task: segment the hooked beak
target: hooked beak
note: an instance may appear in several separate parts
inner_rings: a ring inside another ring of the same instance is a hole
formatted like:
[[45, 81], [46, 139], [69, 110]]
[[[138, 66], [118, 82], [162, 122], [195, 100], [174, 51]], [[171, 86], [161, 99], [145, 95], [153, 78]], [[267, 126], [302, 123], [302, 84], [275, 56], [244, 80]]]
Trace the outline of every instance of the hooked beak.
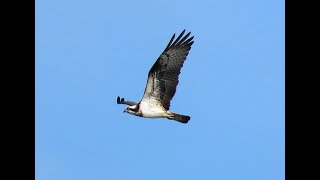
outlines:
[[127, 112], [127, 110], [126, 108], [123, 112], [123, 113]]

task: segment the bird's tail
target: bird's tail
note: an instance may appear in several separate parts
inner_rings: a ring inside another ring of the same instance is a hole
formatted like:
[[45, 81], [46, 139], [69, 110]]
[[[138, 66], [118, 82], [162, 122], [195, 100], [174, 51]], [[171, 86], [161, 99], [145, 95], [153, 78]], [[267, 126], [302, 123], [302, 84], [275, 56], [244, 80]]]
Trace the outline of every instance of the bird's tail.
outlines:
[[174, 120], [175, 120], [181, 123], [188, 123], [189, 119], [190, 121], [190, 116], [182, 115], [174, 113], [171, 114], [173, 114], [173, 118], [168, 118]]

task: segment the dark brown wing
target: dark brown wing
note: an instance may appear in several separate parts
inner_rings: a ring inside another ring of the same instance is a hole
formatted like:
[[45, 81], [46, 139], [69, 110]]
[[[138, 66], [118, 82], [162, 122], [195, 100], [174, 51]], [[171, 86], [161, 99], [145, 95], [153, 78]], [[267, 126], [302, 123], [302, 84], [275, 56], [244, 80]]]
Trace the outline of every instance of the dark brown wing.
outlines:
[[177, 85], [179, 81], [178, 79], [181, 69], [194, 41], [192, 41], [193, 37], [188, 38], [191, 32], [190, 32], [184, 36], [185, 30], [175, 39], [175, 33], [172, 37], [166, 48], [149, 71], [147, 84], [142, 101], [148, 101], [153, 100], [160, 101], [164, 108], [169, 110], [170, 106], [170, 102], [175, 94]]
[[125, 101], [124, 98], [119, 99], [121, 98], [118, 96], [117, 99], [117, 104], [126, 104], [132, 106], [138, 104], [135, 102], [129, 101]]

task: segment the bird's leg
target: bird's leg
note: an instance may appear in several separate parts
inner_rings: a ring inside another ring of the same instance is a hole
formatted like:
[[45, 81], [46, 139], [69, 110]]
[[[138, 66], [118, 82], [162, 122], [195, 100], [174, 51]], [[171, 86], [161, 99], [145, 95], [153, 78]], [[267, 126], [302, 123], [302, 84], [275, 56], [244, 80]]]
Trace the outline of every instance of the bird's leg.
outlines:
[[171, 112], [167, 111], [167, 113], [166, 113], [168, 117], [166, 118], [170, 119], [174, 119], [174, 114]]

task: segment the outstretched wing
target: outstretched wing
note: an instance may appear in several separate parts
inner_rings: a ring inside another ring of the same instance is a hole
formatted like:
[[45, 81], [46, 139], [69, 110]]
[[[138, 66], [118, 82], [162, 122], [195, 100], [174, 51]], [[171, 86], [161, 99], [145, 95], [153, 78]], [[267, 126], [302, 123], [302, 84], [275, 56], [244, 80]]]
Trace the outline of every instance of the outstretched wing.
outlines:
[[169, 110], [170, 106], [170, 102], [175, 94], [177, 85], [179, 81], [178, 79], [181, 69], [194, 41], [192, 41], [193, 37], [188, 38], [191, 32], [187, 33], [184, 37], [185, 29], [175, 40], [175, 33], [172, 37], [166, 48], [149, 71], [147, 83], [142, 101], [160, 101], [165, 109]]
[[132, 106], [138, 104], [138, 103], [130, 101], [125, 101], [124, 98], [119, 99], [121, 98], [118, 96], [117, 99], [117, 104], [126, 104]]

